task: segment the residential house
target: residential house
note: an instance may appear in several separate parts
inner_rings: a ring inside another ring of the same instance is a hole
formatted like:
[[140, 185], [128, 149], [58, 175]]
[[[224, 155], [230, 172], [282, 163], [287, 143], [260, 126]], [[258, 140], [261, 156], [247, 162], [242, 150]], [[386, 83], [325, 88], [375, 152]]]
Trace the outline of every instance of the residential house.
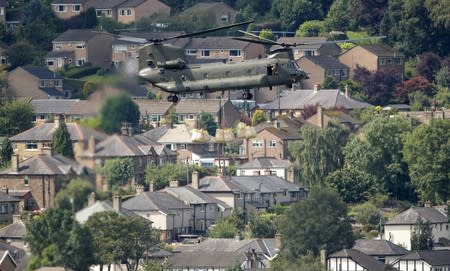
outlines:
[[[134, 176], [131, 180], [131, 184], [144, 184], [145, 170], [147, 166], [152, 164], [159, 165], [160, 158], [156, 152], [154, 146], [158, 144], [144, 137], [135, 137], [131, 135], [119, 135], [115, 134], [108, 137], [97, 144], [94, 138], [91, 138], [88, 143], [88, 147], [79, 157], [80, 163], [92, 169], [94, 169], [99, 166], [103, 166], [107, 160], [118, 158], [132, 158], [135, 164]], [[109, 188], [107, 183], [103, 179], [102, 175], [97, 175], [96, 186], [98, 190], [106, 190]], [[172, 159], [168, 158], [172, 161], [176, 160], [174, 154]], [[124, 184], [127, 184], [129, 180], [124, 180]]]
[[211, 36], [213, 37], [195, 38], [191, 38], [188, 43], [184, 47], [186, 56], [189, 57], [190, 62], [196, 62], [196, 60], [215, 60], [215, 62], [239, 62], [246, 59], [253, 59], [265, 56], [265, 49], [263, 45], [244, 41], [235, 40], [231, 37], [225, 36]]
[[[148, 220], [153, 222], [152, 227], [159, 230], [161, 235], [161, 240], [169, 242], [177, 239], [178, 234], [184, 234], [191, 233], [193, 226], [193, 212], [192, 207], [184, 203], [170, 194], [161, 191], [157, 192], [149, 191], [151, 192], [142, 192], [124, 202], [123, 203], [123, 207]], [[150, 190], [153, 190], [152, 183]]]
[[88, 206], [80, 210], [75, 213], [75, 218], [78, 223], [83, 224], [88, 220], [90, 216], [96, 213], [103, 212], [116, 212], [121, 216], [138, 217], [137, 215], [129, 210], [122, 206], [122, 200], [120, 195], [116, 194], [113, 195], [113, 202], [107, 201], [97, 201], [95, 198], [95, 193], [91, 193], [88, 198]]
[[373, 107], [370, 104], [356, 100], [344, 92], [338, 89], [320, 89], [320, 85], [316, 85], [313, 89], [300, 89], [293, 91], [286, 91], [280, 97], [269, 103], [260, 105], [260, 109], [264, 111], [269, 115], [271, 119], [280, 114], [298, 118], [302, 118], [302, 113], [305, 107], [319, 105], [324, 109], [338, 109], [350, 111], [354, 109], [363, 109]]
[[367, 69], [372, 72], [377, 71], [391, 74], [403, 81], [404, 75], [405, 56], [397, 50], [387, 45], [381, 44], [374, 44], [372, 45], [362, 45], [356, 46], [341, 54], [338, 58], [340, 62], [350, 67], [350, 77], [353, 77], [355, 69], [359, 66]]
[[46, 67], [42, 66], [28, 66], [26, 67], [18, 67], [8, 73], [8, 87], [6, 93], [7, 96], [18, 97], [27, 97], [35, 99], [65, 99], [70, 98], [73, 90], [63, 85], [63, 77], [53, 72]]
[[[154, 16], [152, 15], [159, 14], [170, 15], [171, 8], [169, 6], [158, 0], [127, 0], [117, 6], [117, 22], [125, 24], [130, 24], [135, 22], [142, 18], [147, 17]], [[99, 2], [96, 0], [90, 0], [93, 1]]]
[[6, 226], [0, 229], [0, 248], [3, 249], [7, 246], [4, 245], [7, 244], [13, 247], [13, 252], [17, 247], [17, 253], [11, 253], [18, 263], [20, 260], [25, 254], [26, 244], [25, 238], [26, 234], [26, 227], [24, 222], [20, 219], [20, 215], [15, 215], [13, 223]]
[[373, 240], [359, 239], [355, 241], [353, 249], [357, 250], [382, 262], [382, 263], [391, 264], [398, 258], [410, 252], [404, 248], [386, 240]]
[[209, 238], [193, 246], [178, 247], [181, 253], [176, 253], [168, 259], [168, 266], [167, 270], [175, 271], [176, 270], [212, 270], [216, 271], [223, 270], [227, 270], [234, 268], [238, 265], [241, 270], [265, 270], [270, 269], [270, 261], [276, 258], [279, 252], [279, 245], [275, 239], [248, 239], [242, 240], [213, 238]]
[[[14, 153], [18, 154], [22, 160], [24, 159], [44, 153], [47, 154], [52, 154], [52, 148], [51, 144], [53, 135], [59, 126], [59, 120], [57, 116], [54, 123], [44, 123], [34, 127], [10, 138], [10, 140], [13, 145]], [[106, 135], [93, 129], [87, 128], [77, 123], [66, 123], [67, 128], [71, 139], [76, 160], [88, 146], [88, 141], [92, 136], [97, 142], [106, 138]]]
[[175, 111], [177, 115], [179, 123], [183, 123], [188, 125], [192, 128], [199, 128], [198, 123], [199, 117], [201, 113], [210, 113], [213, 117], [215, 122], [221, 127], [233, 127], [240, 121], [241, 114], [238, 110], [233, 104], [230, 100], [212, 99], [181, 99], [175, 106]]
[[173, 102], [169, 102], [154, 100], [143, 99], [139, 99], [134, 102], [139, 106], [140, 116], [140, 121], [143, 125], [148, 127], [152, 126], [153, 128], [160, 127], [165, 115], [169, 114], [168, 113], [170, 108], [174, 106]]
[[163, 191], [182, 201], [191, 207], [193, 212], [191, 218], [192, 222], [190, 223], [193, 227], [191, 232], [196, 233], [205, 234], [208, 228], [212, 225], [216, 224], [218, 220], [228, 216], [231, 214], [231, 207], [227, 204], [207, 194], [198, 191], [198, 173], [194, 172], [192, 179], [192, 187], [190, 186], [178, 187], [178, 181], [171, 181], [172, 186], [164, 189]]
[[60, 155], [51, 156], [44, 154], [39, 154], [19, 162], [19, 155], [15, 154], [12, 157], [11, 167], [0, 172], [0, 186], [13, 190], [30, 190], [32, 198], [31, 206], [31, 210], [36, 210], [46, 208], [54, 207], [54, 201], [56, 193], [62, 188], [69, 183], [71, 179], [78, 177], [89, 178], [90, 176], [87, 169], [73, 160]]
[[218, 25], [234, 23], [237, 11], [233, 8], [223, 2], [200, 2], [187, 9], [185, 9], [182, 13], [183, 16], [190, 16], [194, 21], [201, 22], [205, 25]]
[[354, 271], [358, 270], [363, 271], [379, 271], [396, 270], [372, 257], [367, 255], [360, 251], [355, 249], [342, 249], [342, 250], [335, 252], [331, 254], [327, 257], [327, 270], [332, 271]]
[[34, 107], [35, 121], [35, 125], [38, 125], [49, 122], [53, 122], [57, 119], [64, 115], [64, 119], [67, 120], [73, 119], [71, 115], [71, 110], [74, 105], [81, 101], [78, 99], [34, 99], [29, 103]]
[[384, 223], [384, 232], [383, 239], [388, 240], [394, 243], [402, 246], [409, 250], [411, 249], [411, 239], [414, 228], [420, 219], [431, 226], [432, 229], [433, 241], [438, 242], [440, 238], [445, 238], [446, 240], [450, 240], [450, 223], [445, 211], [443, 209], [427, 205], [426, 207], [411, 207], [392, 218]]
[[[1, 44], [0, 45], [0, 65], [8, 65], [8, 62], [6, 54], [7, 47]], [[1, 9], [1, 5], [0, 7], [0, 8]], [[2, 11], [0, 10], [0, 12]], [[1, 1], [0, 3], [1, 4]]]
[[251, 176], [270, 175], [274, 175], [287, 180], [294, 183], [294, 172], [292, 163], [288, 160], [283, 160], [270, 157], [257, 157], [241, 165], [237, 165], [237, 169], [236, 176]]
[[48, 68], [53, 71], [60, 69], [67, 65], [83, 66], [87, 63], [103, 68], [109, 68], [112, 63], [112, 43], [115, 37], [111, 34], [106, 32], [96, 31], [88, 29], [70, 29], [61, 34], [52, 41], [52, 52], [47, 56], [46, 61]]
[[[6, 241], [2, 240], [0, 242], [0, 251], [8, 252], [8, 257], [11, 258], [5, 261], [4, 262], [0, 261], [0, 266], [1, 270], [12, 270], [10, 271], [17, 270], [24, 270], [24, 268], [29, 263], [25, 260], [24, 256], [26, 255], [26, 251], [25, 250], [10, 244]], [[5, 254], [1, 255], [0, 254], [0, 259], [6, 259], [6, 255]], [[10, 269], [5, 266], [16, 266], [16, 269]]]
[[[248, 212], [267, 209], [271, 206], [278, 204], [284, 205], [288, 205], [300, 199], [304, 199], [308, 193], [307, 189], [299, 185], [293, 183], [274, 175], [262, 175], [260, 176], [207, 176], [200, 179], [198, 187], [199, 191], [210, 195], [234, 208], [240, 208]], [[195, 188], [194, 182], [191, 187]]]
[[115, 39], [112, 43], [112, 59], [113, 65], [117, 68], [123, 68], [126, 72], [130, 74], [134, 73], [137, 74], [138, 70], [138, 49], [146, 43], [148, 42], [147, 39], [138, 38], [132, 37], [128, 37], [120, 37]]
[[[177, 161], [184, 163], [201, 165], [206, 162], [208, 162], [210, 157], [214, 156], [218, 156], [218, 146], [213, 141], [209, 139], [204, 142], [197, 142], [193, 136], [193, 129], [185, 124], [176, 124], [178, 125], [159, 127], [148, 131], [140, 135], [165, 146], [171, 150], [177, 152]], [[207, 161], [204, 160], [208, 157]]]
[[9, 191], [7, 187], [6, 186], [1, 188], [0, 195], [0, 223], [12, 223], [13, 221], [13, 216], [14, 214], [19, 212], [20, 211], [19, 206], [20, 199], [14, 197], [10, 195], [9, 196]]
[[17, 264], [8, 250], [0, 250], [0, 269], [6, 271], [12, 271], [16, 270]]
[[408, 271], [412, 270], [417, 271], [440, 270], [445, 271], [450, 270], [450, 250], [437, 250], [421, 251], [411, 252], [405, 255], [398, 258], [392, 265], [395, 268], [400, 271]]
[[0, 22], [4, 25], [5, 25], [6, 19], [6, 10], [8, 6], [8, 2], [5, 0], [1, 0], [0, 3]]
[[72, 18], [72, 17], [80, 15], [81, 12], [85, 11], [85, 0], [54, 0], [51, 4], [51, 6], [52, 10], [56, 17], [63, 20]]
[[321, 84], [329, 77], [333, 79], [338, 83], [349, 79], [350, 68], [338, 60], [334, 57], [326, 55], [320, 55], [318, 56], [304, 56], [300, 58], [296, 61], [299, 66], [307, 73], [309, 78], [301, 81], [301, 87], [304, 89], [312, 89], [315, 84]]
[[[326, 43], [328, 38], [324, 37], [282, 37], [277, 40], [278, 43], [285, 44], [297, 44], [291, 47], [294, 55], [295, 60], [299, 59], [304, 56], [330, 56], [337, 57], [341, 52], [341, 48], [335, 43]], [[277, 49], [282, 47], [278, 45], [276, 45], [271, 48], [272, 50]]]
[[257, 133], [255, 138], [244, 139], [243, 144], [240, 151], [243, 156], [250, 160], [263, 157], [272, 157], [276, 159], [288, 160], [290, 159], [290, 155], [288, 147], [289, 143], [303, 139], [300, 134], [300, 128], [303, 123], [299, 121], [285, 117], [286, 118], [280, 118], [272, 122], [262, 123], [256, 126], [255, 129]]
[[306, 122], [320, 128], [324, 128], [327, 127], [330, 121], [341, 124], [347, 126], [350, 130], [354, 131], [360, 127], [362, 123], [343, 111], [336, 109], [332, 109], [324, 110], [321, 106], [317, 106], [317, 112], [306, 120]]

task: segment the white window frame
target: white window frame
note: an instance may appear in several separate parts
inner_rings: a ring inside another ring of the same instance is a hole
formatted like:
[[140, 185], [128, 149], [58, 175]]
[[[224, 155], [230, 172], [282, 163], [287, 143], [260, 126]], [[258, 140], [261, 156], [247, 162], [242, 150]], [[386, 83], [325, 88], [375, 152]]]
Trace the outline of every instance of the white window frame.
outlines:
[[262, 140], [252, 140], [252, 147], [255, 148], [263, 148], [264, 146], [264, 144]]
[[237, 49], [231, 49], [233, 50], [229, 50], [229, 56], [232, 57], [241, 57], [241, 50]]
[[272, 140], [269, 142], [269, 146], [267, 147], [271, 148], [275, 148], [277, 144], [277, 140]]
[[[30, 150], [34, 151], [37, 151], [38, 149], [38, 143], [33, 141], [30, 141], [25, 144], [25, 148], [28, 152]], [[32, 147], [32, 148], [29, 147], [33, 146]]]
[[75, 12], [80, 12], [81, 10], [81, 5], [73, 5], [72, 7], [72, 11]]
[[58, 4], [60, 5], [56, 5], [55, 11], [58, 12], [66, 12], [67, 8], [66, 5]]
[[208, 49], [202, 49], [201, 52], [201, 57], [210, 57], [210, 50]]
[[195, 56], [197, 54], [197, 50], [195, 49], [186, 49], [185, 52], [186, 55], [191, 55]]

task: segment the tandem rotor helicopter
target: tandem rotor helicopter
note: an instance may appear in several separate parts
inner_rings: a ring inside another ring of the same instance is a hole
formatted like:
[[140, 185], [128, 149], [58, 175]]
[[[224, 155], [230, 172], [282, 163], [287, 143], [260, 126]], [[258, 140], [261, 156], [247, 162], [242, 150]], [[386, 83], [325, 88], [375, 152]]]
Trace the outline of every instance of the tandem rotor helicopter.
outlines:
[[[252, 23], [252, 21], [248, 21], [202, 31], [154, 40], [149, 40], [149, 43], [139, 49], [139, 69], [138, 76], [161, 90], [172, 94], [166, 99], [170, 102], [177, 103], [179, 99], [177, 94], [183, 93], [220, 91], [241, 89], [245, 90], [242, 99], [252, 99], [251, 88], [269, 87], [293, 84], [309, 77], [295, 62], [291, 48], [302, 44], [285, 44], [262, 38], [244, 31], [239, 31], [257, 38], [233, 37], [233, 39], [262, 44], [267, 46], [278, 45], [282, 48], [270, 51], [267, 57], [237, 62], [224, 63], [220, 62], [204, 64], [189, 64], [185, 58], [184, 49], [163, 42], [170, 40], [195, 36]], [[350, 41], [349, 39], [339, 41], [331, 41], [332, 43]]]

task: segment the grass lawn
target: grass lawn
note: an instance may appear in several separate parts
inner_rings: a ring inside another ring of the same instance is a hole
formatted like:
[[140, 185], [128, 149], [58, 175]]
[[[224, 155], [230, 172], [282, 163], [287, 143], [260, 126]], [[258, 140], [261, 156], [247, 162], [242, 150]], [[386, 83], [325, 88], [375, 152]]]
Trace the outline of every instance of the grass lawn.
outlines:
[[116, 84], [124, 81], [126, 77], [122, 74], [118, 73], [107, 73], [109, 74], [101, 75], [96, 75], [96, 74], [80, 78], [82, 80], [87, 82], [88, 81], [93, 82], [97, 84], [101, 84], [116, 85]]

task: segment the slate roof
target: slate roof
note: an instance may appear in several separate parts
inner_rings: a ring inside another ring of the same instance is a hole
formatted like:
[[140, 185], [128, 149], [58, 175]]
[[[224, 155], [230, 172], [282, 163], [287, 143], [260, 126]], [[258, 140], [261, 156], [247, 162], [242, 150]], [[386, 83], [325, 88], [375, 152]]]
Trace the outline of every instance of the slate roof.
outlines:
[[436, 223], [448, 223], [448, 219], [447, 216], [435, 208], [427, 207], [414, 207], [414, 206], [401, 213], [397, 215], [385, 223], [385, 225], [412, 225], [416, 224], [419, 217], [425, 222], [433, 224]]
[[166, 126], [162, 126], [164, 127], [158, 127], [150, 130], [142, 134], [141, 135], [153, 141], [157, 142], [163, 135], [167, 133], [167, 132], [170, 128]]
[[360, 45], [360, 47], [374, 54], [375, 55], [379, 56], [398, 57], [404, 57], [404, 55], [400, 52], [389, 46], [384, 44], [374, 44], [370, 45]]
[[148, 0], [128, 0], [124, 2], [117, 7], [120, 8], [125, 8], [136, 7], [140, 5], [146, 1]]
[[125, 0], [90, 0], [87, 4], [87, 5], [86, 9], [90, 7], [94, 7], [96, 9], [110, 9], [115, 8], [122, 4], [123, 3], [127, 1]]
[[225, 203], [211, 196], [201, 192], [195, 189], [190, 186], [185, 186], [183, 187], [168, 187], [164, 189], [164, 191], [183, 201], [186, 204], [213, 204], [215, 203], [224, 207], [225, 208], [232, 208]]
[[[44, 123], [34, 127], [10, 138], [11, 142], [30, 141], [51, 141], [54, 133], [57, 129], [59, 125], [55, 123]], [[106, 135], [93, 129], [87, 128], [79, 124], [75, 123], [66, 123], [72, 141], [76, 141], [87, 140], [92, 136], [99, 141], [105, 139]]]
[[243, 164], [237, 166], [238, 169], [267, 169], [284, 168], [288, 168], [291, 164], [292, 163], [288, 160], [283, 160], [277, 159], [270, 157], [257, 157]]
[[86, 2], [86, 0], [55, 0], [51, 3], [54, 4], [82, 4]]
[[387, 240], [373, 240], [357, 239], [353, 247], [353, 248], [362, 252], [367, 255], [372, 256], [395, 256], [404, 255], [410, 252], [404, 248], [393, 243]]
[[128, 36], [121, 36], [123, 37], [119, 37], [113, 40], [112, 45], [130, 45], [128, 44], [142, 45], [148, 42], [148, 40], [143, 38], [132, 37]]
[[141, 114], [141, 116], [155, 114], [160, 114], [162, 115], [166, 113], [173, 104], [174, 103], [161, 101], [144, 99], [139, 99], [135, 101], [138, 106], [139, 106], [139, 110]]
[[300, 140], [303, 138], [302, 137], [299, 130], [295, 131], [279, 128], [272, 127], [268, 127], [264, 129], [282, 140]]
[[83, 152], [82, 156], [91, 157], [124, 157], [145, 156], [153, 154], [154, 152], [152, 145], [156, 145], [156, 143], [144, 137], [138, 137], [124, 136], [115, 134], [107, 137], [106, 139], [97, 144], [95, 149], [95, 153], [93, 154], [88, 151]]
[[215, 36], [199, 38], [191, 38], [190, 42], [187, 43], [184, 48], [187, 49], [197, 49], [195, 50], [204, 49], [237, 49], [244, 50], [248, 45], [249, 47], [250, 42], [247, 42], [238, 40], [234, 40], [233, 37], [225, 36], [227, 37]]
[[43, 66], [26, 66], [24, 67], [19, 67], [21, 68], [34, 76], [40, 79], [62, 79], [64, 78], [60, 75], [49, 70], [47, 67]]
[[106, 34], [104, 33], [106, 32], [100, 32], [92, 30], [86, 29], [70, 29], [65, 32], [61, 34], [52, 41], [55, 42], [68, 42], [87, 41], [94, 37], [96, 35], [100, 33]]
[[[99, 212], [110, 211], [116, 212], [116, 211], [113, 206], [113, 204], [109, 201], [96, 201], [95, 203], [90, 206], [84, 208], [75, 213], [75, 218], [80, 224], [84, 224], [87, 221], [90, 216], [94, 214]], [[134, 217], [138, 217], [139, 216], [129, 210], [127, 210], [122, 204], [122, 208], [120, 210], [119, 215]]]
[[349, 258], [353, 260], [355, 262], [367, 269], [367, 271], [385, 271], [386, 269], [385, 264], [379, 261], [374, 258], [354, 249], [344, 249], [339, 251], [338, 251], [328, 256], [328, 258]]
[[182, 201], [167, 193], [158, 191], [159, 192], [145, 192], [138, 195], [124, 202], [122, 206], [127, 209], [133, 211], [160, 211], [166, 214], [174, 214], [176, 211], [176, 209], [190, 209], [191, 207], [184, 203]]
[[67, 114], [71, 109], [73, 105], [79, 102], [79, 100], [77, 99], [36, 99], [31, 101], [31, 105], [33, 106], [35, 114], [49, 113], [50, 114]]
[[413, 252], [403, 256], [399, 257], [394, 263], [394, 264], [400, 261], [404, 260], [408, 261], [409, 260], [422, 260], [433, 266], [446, 266], [450, 265], [450, 250], [431, 250], [427, 251], [421, 251]]
[[81, 175], [87, 172], [87, 169], [83, 166], [77, 163], [76, 161], [61, 155], [55, 155], [51, 156], [46, 154], [38, 154], [38, 155], [28, 158], [19, 162], [19, 168], [18, 172], [14, 172], [11, 168], [9, 168], [1, 172], [0, 171], [0, 175], [47, 175], [51, 176], [56, 175], [67, 175], [72, 173], [76, 173], [77, 175]]
[[211, 113], [214, 115], [218, 113], [222, 105], [222, 108], [227, 101], [228, 100], [213, 99], [182, 99], [176, 104], [175, 109], [177, 114], [186, 114], [190, 113], [199, 114], [201, 111]]
[[18, 202], [21, 200], [19, 199], [14, 197], [4, 192], [0, 191], [0, 202]]
[[[303, 90], [289, 91], [286, 96], [278, 98], [267, 104], [261, 104], [260, 108], [264, 110], [278, 110], [279, 103], [282, 110], [301, 110], [306, 106], [320, 104], [324, 109], [337, 107], [339, 108], [350, 109], [367, 108], [373, 106], [367, 103], [359, 101], [350, 97], [345, 96], [345, 94], [338, 89], [322, 89], [317, 91], [311, 90]], [[281, 102], [278, 102], [279, 98]]]
[[299, 132], [301, 127], [306, 123], [302, 120], [290, 118], [286, 116], [282, 115], [284, 116], [279, 116], [274, 120], [270, 122], [263, 122], [258, 124], [254, 127], [257, 133], [264, 129], [270, 127], [275, 127], [277, 122], [280, 128], [286, 130], [290, 130]]
[[4, 241], [0, 241], [0, 250], [8, 251], [9, 253], [16, 262], [19, 262], [26, 254], [25, 250], [22, 249], [8, 244]]
[[14, 223], [0, 229], [0, 238], [5, 239], [23, 239], [26, 234], [26, 228], [25, 224], [21, 221], [19, 221]]
[[231, 267], [237, 263], [241, 263], [245, 261], [246, 257], [245, 253], [241, 252], [218, 252], [200, 251], [196, 252], [190, 251], [192, 252], [187, 252], [177, 253], [172, 256], [168, 259], [168, 265], [172, 268], [184, 268], [188, 267], [193, 268], [198, 268], [202, 270], [213, 267], [224, 270]]
[[310, 61], [316, 65], [321, 67], [326, 70], [335, 69], [350, 69], [349, 67], [342, 63], [337, 59], [331, 56], [323, 55], [319, 55], [321, 56], [305, 56], [301, 57], [298, 61], [300, 62], [304, 59]]

